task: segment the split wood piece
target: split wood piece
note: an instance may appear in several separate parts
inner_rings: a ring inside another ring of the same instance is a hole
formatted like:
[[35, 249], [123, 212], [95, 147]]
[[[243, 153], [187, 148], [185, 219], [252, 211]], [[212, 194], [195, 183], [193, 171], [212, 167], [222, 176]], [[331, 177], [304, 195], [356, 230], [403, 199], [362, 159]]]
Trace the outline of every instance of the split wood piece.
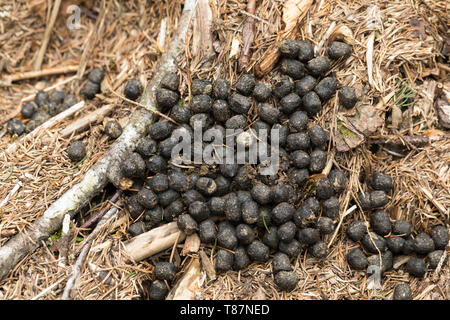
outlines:
[[67, 66], [60, 66], [36, 71], [22, 72], [10, 75], [5, 77], [6, 78], [0, 82], [3, 84], [9, 84], [13, 82], [30, 79], [38, 78], [53, 75], [63, 74], [75, 72], [78, 70], [78, 65], [71, 65]]
[[199, 58], [200, 60], [205, 62], [210, 61], [210, 58], [214, 56], [214, 53], [212, 37], [212, 26], [213, 16], [211, 8], [208, 0], [197, 0], [196, 7], [196, 19], [194, 22], [193, 30], [193, 34], [192, 55]]
[[30, 140], [36, 136], [42, 131], [50, 128], [60, 121], [70, 116], [80, 110], [85, 106], [85, 101], [81, 101], [68, 109], [62, 112], [51, 118], [38, 127], [36, 128], [25, 136], [21, 138], [17, 141], [12, 144], [7, 148], [6, 153], [12, 153], [16, 151], [20, 143], [26, 140]]
[[169, 223], [141, 234], [123, 243], [126, 252], [134, 262], [137, 262], [147, 258], [157, 253], [172, 247], [178, 239], [178, 242], [182, 242], [186, 237], [185, 233], [184, 233], [178, 229], [177, 222]]
[[[64, 215], [68, 212], [72, 217], [97, 194], [101, 192], [109, 181], [120, 182], [120, 174], [119, 165], [136, 146], [141, 137], [146, 134], [148, 126], [155, 120], [152, 112], [141, 107], [133, 113], [129, 123], [119, 138], [114, 142], [110, 148], [85, 175], [82, 181], [66, 192], [47, 209], [26, 231], [16, 235], [0, 248], [0, 279], [4, 278], [18, 262], [28, 254], [36, 249], [53, 233], [60, 229]], [[183, 8], [183, 12], [174, 38], [171, 42], [168, 50], [162, 56], [154, 76], [148, 85], [140, 102], [151, 110], [157, 110], [153, 96], [156, 89], [165, 73], [169, 71], [176, 72], [176, 57], [179, 51], [184, 48], [185, 38], [188, 34], [188, 27], [190, 22], [195, 1], [191, 0], [186, 0]]]
[[60, 136], [64, 138], [68, 137], [73, 133], [78, 133], [84, 130], [90, 126], [90, 125], [98, 120], [103, 118], [112, 112], [114, 108], [114, 104], [107, 104], [83, 117], [77, 120], [66, 127], [60, 132]]
[[201, 241], [197, 233], [195, 233], [186, 237], [185, 241], [181, 254], [181, 256], [185, 256], [190, 253], [196, 253], [198, 252], [200, 247]]
[[206, 273], [210, 281], [211, 280], [212, 281], [216, 279], [217, 277], [215, 269], [213, 264], [210, 259], [203, 250], [200, 250], [199, 255], [201, 260], [201, 264], [202, 268]]
[[169, 293], [166, 300], [195, 300], [197, 293], [199, 290], [201, 273], [200, 262], [198, 258], [194, 258], [189, 266], [188, 270], [186, 270], [183, 276], [177, 283]]
[[48, 25], [47, 24], [46, 29], [44, 34], [44, 38], [39, 51], [36, 59], [33, 66], [33, 70], [36, 71], [40, 70], [41, 68], [45, 53], [49, 42], [53, 27], [57, 17], [61, 3], [61, 0], [56, 0], [53, 7]]

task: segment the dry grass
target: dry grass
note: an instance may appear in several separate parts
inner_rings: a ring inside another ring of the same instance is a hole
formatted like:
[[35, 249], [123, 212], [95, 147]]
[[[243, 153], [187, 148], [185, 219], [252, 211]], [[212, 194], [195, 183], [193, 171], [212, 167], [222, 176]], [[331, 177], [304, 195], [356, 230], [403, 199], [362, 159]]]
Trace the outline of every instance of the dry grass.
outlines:
[[[365, 143], [349, 153], [336, 153], [333, 164], [345, 172], [349, 182], [348, 192], [341, 196], [342, 213], [352, 205], [357, 191], [365, 188], [364, 179], [375, 169], [392, 175], [396, 184], [387, 208], [393, 219], [405, 219], [413, 223], [416, 232], [427, 231], [435, 224], [448, 224], [450, 201], [450, 142], [448, 132], [440, 131], [432, 104], [434, 96], [433, 86], [441, 89], [448, 77], [438, 64], [444, 43], [448, 38], [448, 4], [444, 1], [412, 1], [373, 2], [315, 1], [299, 29], [299, 34], [317, 45], [321, 54], [325, 51], [329, 39], [343, 37], [351, 40], [354, 54], [344, 62], [335, 63], [332, 71], [342, 85], [354, 86], [362, 97], [361, 104], [377, 105], [376, 111], [385, 120], [377, 135], [438, 135], [440, 140], [424, 147], [381, 146], [375, 150]], [[243, 271], [222, 273], [214, 282], [205, 280], [199, 294], [203, 299], [251, 299], [259, 289], [270, 299], [391, 299], [394, 286], [401, 282], [410, 282], [414, 299], [449, 299], [450, 268], [447, 264], [437, 273], [429, 269], [424, 280], [411, 277], [401, 268], [387, 272], [380, 291], [367, 289], [367, 274], [350, 270], [345, 260], [346, 252], [357, 245], [346, 238], [343, 231], [353, 218], [369, 219], [360, 209], [345, 218], [326, 260], [319, 261], [302, 254], [295, 260], [294, 267], [301, 280], [292, 293], [280, 293], [273, 282], [270, 264], [253, 264]], [[4, 244], [10, 236], [21, 231], [43, 213], [50, 204], [79, 180], [88, 169], [107, 149], [110, 143], [102, 133], [101, 121], [82, 133], [66, 139], [60, 138], [57, 133], [74, 119], [68, 119], [25, 144], [13, 154], [2, 153], [0, 163], [0, 202], [19, 184], [19, 188], [0, 210], [0, 244]], [[158, 38], [162, 19], [167, 18], [167, 42], [175, 28], [181, 12], [180, 0], [175, 6], [171, 0], [148, 4], [144, 1], [110, 2], [110, 10], [105, 19], [105, 26], [88, 62], [88, 69], [95, 66], [102, 67], [115, 90], [120, 93], [126, 79], [137, 75], [144, 84], [151, 77], [162, 50]], [[74, 292], [74, 299], [131, 299], [139, 297], [141, 281], [152, 279], [153, 262], [170, 257], [171, 249], [135, 265], [129, 262], [121, 249], [121, 242], [128, 237], [126, 230], [131, 221], [122, 209], [115, 220], [107, 226], [95, 241], [87, 259], [86, 266]], [[188, 92], [191, 78], [220, 77], [226, 75], [233, 83], [239, 78], [238, 55], [229, 57], [233, 41], [243, 44], [242, 29], [246, 16], [246, 4], [239, 1], [218, 0], [213, 9], [214, 46], [217, 58], [209, 65], [197, 57], [192, 57], [189, 49], [180, 53], [181, 87], [184, 93]], [[12, 74], [31, 70], [33, 61], [46, 25], [39, 14], [27, 10], [27, 1], [4, 1], [0, 7], [0, 70]], [[46, 243], [34, 253], [26, 257], [0, 284], [0, 297], [4, 299], [31, 299], [53, 285], [40, 299], [58, 299], [62, 294], [70, 267], [58, 265], [57, 246]], [[79, 63], [89, 31], [95, 26], [95, 20], [82, 15], [81, 30], [70, 31], [58, 20], [42, 68]], [[283, 1], [257, 1], [254, 40], [249, 68], [256, 66], [282, 29]], [[4, 119], [18, 109], [23, 98], [66, 79], [71, 75], [21, 81], [0, 89], [0, 118]], [[405, 79], [417, 94], [414, 104], [401, 106], [401, 125], [393, 128], [391, 113], [397, 102], [377, 103], [398, 88]], [[341, 109], [334, 98], [317, 117], [317, 121], [336, 135], [339, 119], [352, 114]], [[65, 155], [65, 147], [73, 139], [82, 139], [87, 144], [88, 156], [75, 170]], [[124, 121], [135, 107], [106, 92], [105, 97], [117, 105], [112, 117]], [[106, 192], [83, 213], [86, 218], [100, 210], [105, 204]], [[180, 257], [179, 250], [175, 250], [174, 261], [180, 271], [177, 277], [181, 276], [191, 257]], [[69, 265], [73, 264], [82, 244], [72, 241], [69, 245]], [[80, 117], [104, 103], [97, 97], [73, 118]], [[61, 86], [78, 94], [84, 80], [73, 80]], [[5, 149], [13, 140], [0, 129], [0, 149]], [[99, 14], [95, 6], [88, 9], [91, 16]], [[373, 35], [373, 48], [367, 47], [368, 40]], [[269, 82], [271, 73], [264, 78]]]

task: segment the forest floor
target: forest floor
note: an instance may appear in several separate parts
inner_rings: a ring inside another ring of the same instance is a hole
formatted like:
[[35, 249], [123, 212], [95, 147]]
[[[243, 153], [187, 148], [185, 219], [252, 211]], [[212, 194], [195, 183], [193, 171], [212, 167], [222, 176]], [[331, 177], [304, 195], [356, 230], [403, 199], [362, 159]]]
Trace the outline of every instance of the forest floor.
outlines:
[[[315, 44], [317, 54], [322, 54], [333, 39], [342, 39], [353, 46], [352, 56], [333, 67], [333, 72], [341, 85], [354, 86], [368, 117], [360, 120], [361, 130], [353, 130], [348, 123], [359, 114], [341, 108], [336, 98], [331, 99], [315, 119], [331, 133], [330, 152], [335, 153], [333, 164], [344, 171], [351, 187], [341, 196], [341, 214], [351, 207], [358, 191], [367, 188], [361, 183], [374, 169], [392, 175], [395, 188], [386, 209], [393, 219], [405, 219], [413, 224], [415, 232], [427, 231], [435, 224], [448, 225], [450, 201], [450, 136], [440, 113], [444, 105], [449, 111], [450, 86], [448, 2], [433, 0], [389, 1], [287, 1], [302, 9], [290, 16], [283, 1], [259, 0], [254, 14], [247, 13], [245, 2], [229, 0], [211, 1], [213, 58], [206, 63], [201, 53], [192, 54], [195, 31], [187, 44], [187, 50], [179, 53], [180, 91], [186, 92], [193, 76], [215, 78], [223, 74], [233, 83], [244, 73], [259, 69], [259, 77], [270, 82], [271, 70], [261, 70], [261, 63], [267, 60], [284, 28], [299, 17], [302, 22], [295, 30], [296, 35]], [[81, 180], [85, 172], [102, 156], [112, 143], [103, 132], [104, 121], [112, 118], [125, 125], [136, 106], [120, 98], [127, 80], [136, 76], [144, 85], [152, 78], [161, 55], [167, 48], [179, 22], [183, 1], [63, 1], [44, 56], [42, 70], [64, 66], [72, 72], [12, 81], [15, 75], [33, 70], [51, 10], [46, 0], [4, 0], [0, 6], [0, 160], [0, 202], [7, 198], [0, 206], [0, 246], [5, 244], [11, 237], [22, 232], [65, 192]], [[345, 228], [354, 219], [369, 220], [359, 208], [343, 218], [336, 237], [327, 236], [324, 241], [330, 245], [329, 255], [322, 261], [300, 254], [293, 267], [301, 279], [295, 290], [288, 293], [278, 291], [273, 282], [270, 263], [262, 264], [254, 263], [242, 271], [229, 271], [210, 281], [202, 271], [197, 294], [203, 299], [391, 299], [395, 285], [403, 282], [411, 284], [413, 299], [450, 299], [450, 268], [448, 263], [438, 270], [428, 270], [425, 279], [413, 278], [401, 267], [385, 273], [380, 289], [368, 288], [366, 272], [350, 270], [345, 258], [347, 252], [356, 245], [345, 236]], [[171, 255], [173, 250], [169, 249], [138, 263], [131, 263], [119, 253], [112, 254], [110, 249], [130, 237], [126, 230], [132, 221], [121, 206], [119, 214], [95, 239], [87, 259], [87, 263], [73, 293], [73, 299], [135, 299], [141, 297], [143, 281], [151, 279], [154, 263]], [[69, 271], [76, 259], [82, 244], [80, 231], [69, 244], [68, 262], [61, 264], [58, 235], [54, 235], [37, 250], [23, 259], [0, 283], [0, 299], [59, 299], [65, 287]], [[31, 139], [25, 141], [13, 152], [4, 151], [18, 138], [6, 133], [6, 122], [13, 117], [20, 119], [20, 107], [40, 90], [55, 88], [79, 95], [88, 73], [94, 66], [106, 71], [101, 93], [87, 102], [82, 109]], [[114, 105], [109, 113], [97, 119], [84, 130], [62, 137], [61, 131], [75, 121], [106, 104]], [[246, 68], [239, 68], [245, 38], [243, 30], [247, 17], [254, 17], [255, 31]], [[112, 191], [108, 188], [74, 219], [78, 226], [105, 206]], [[85, 141], [88, 150], [86, 159], [75, 166], [69, 161], [65, 150], [71, 140]], [[426, 137], [432, 142], [419, 146], [404, 142], [397, 145], [371, 143], [371, 139], [413, 136]], [[198, 254], [180, 255], [184, 244], [179, 244], [174, 252], [174, 260], [179, 268], [178, 280]], [[81, 9], [79, 28], [68, 28], [67, 23], [73, 13], [67, 11], [71, 3]], [[100, 9], [103, 5], [107, 11], [103, 18]], [[201, 247], [209, 255], [211, 248]], [[81, 73], [81, 79], [76, 78], [76, 72]]]

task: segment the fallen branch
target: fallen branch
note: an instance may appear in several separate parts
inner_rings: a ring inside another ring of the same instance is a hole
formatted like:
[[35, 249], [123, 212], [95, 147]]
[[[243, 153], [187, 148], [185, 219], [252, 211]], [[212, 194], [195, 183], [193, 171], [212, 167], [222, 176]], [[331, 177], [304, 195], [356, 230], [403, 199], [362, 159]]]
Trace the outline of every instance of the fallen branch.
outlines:
[[147, 258], [157, 253], [172, 247], [177, 241], [180, 242], [186, 238], [186, 235], [178, 229], [176, 222], [172, 222], [141, 234], [125, 242], [124, 243], [124, 248], [126, 252], [134, 262], [137, 262]]
[[38, 248], [48, 237], [60, 228], [65, 214], [69, 213], [72, 217], [97, 194], [101, 192], [109, 181], [119, 183], [121, 175], [119, 165], [136, 146], [141, 137], [145, 135], [148, 127], [155, 119], [152, 112], [145, 109], [156, 110], [156, 106], [153, 99], [154, 93], [166, 71], [176, 71], [176, 55], [184, 46], [191, 14], [195, 1], [191, 0], [186, 0], [175, 36], [166, 52], [162, 55], [156, 72], [145, 91], [141, 100], [141, 104], [145, 105], [146, 109], [140, 108], [132, 114], [129, 124], [125, 127], [121, 136], [114, 142], [110, 148], [85, 175], [82, 181], [66, 192], [47, 209], [31, 226], [27, 231], [16, 235], [0, 248], [0, 280], [4, 277], [21, 259]]
[[7, 76], [5, 78], [1, 83], [4, 84], [9, 84], [13, 82], [30, 79], [38, 78], [52, 75], [63, 74], [74, 72], [78, 71], [78, 65], [71, 65], [67, 66], [62, 66], [40, 70], [36, 71], [22, 72]]
[[96, 110], [90, 113], [84, 117], [77, 120], [66, 127], [60, 132], [60, 136], [64, 138], [69, 136], [73, 133], [77, 133], [89, 127], [89, 125], [104, 117], [113, 111], [115, 105], [107, 104]]

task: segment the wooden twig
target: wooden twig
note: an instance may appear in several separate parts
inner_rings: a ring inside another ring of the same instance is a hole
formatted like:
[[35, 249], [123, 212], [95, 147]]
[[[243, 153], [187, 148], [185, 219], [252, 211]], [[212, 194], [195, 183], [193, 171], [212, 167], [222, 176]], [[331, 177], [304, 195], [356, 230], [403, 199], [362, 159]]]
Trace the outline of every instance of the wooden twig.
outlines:
[[83, 265], [86, 259], [91, 247], [93, 241], [102, 229], [110, 220], [114, 218], [118, 210], [118, 209], [114, 207], [107, 212], [91, 234], [88, 238], [84, 240], [83, 247], [80, 253], [72, 270], [73, 270], [71, 277], [68, 280], [65, 289], [61, 298], [61, 300], [65, 300], [69, 299], [72, 290], [77, 280], [81, 273]]
[[69, 136], [73, 133], [77, 133], [89, 127], [91, 124], [104, 117], [113, 111], [115, 105], [107, 104], [83, 117], [77, 120], [66, 127], [60, 132], [60, 136], [64, 138]]
[[84, 101], [80, 101], [68, 109], [62, 112], [51, 118], [38, 127], [36, 128], [25, 136], [16, 141], [7, 147], [6, 153], [11, 153], [16, 151], [19, 145], [22, 141], [31, 139], [38, 135], [41, 131], [50, 128], [60, 121], [80, 110], [84, 107], [85, 103]]
[[[255, 32], [255, 20], [252, 16], [248, 16], [244, 25], [243, 30], [243, 48], [239, 62], [239, 67], [241, 71], [247, 68], [250, 59], [251, 53], [251, 47], [253, 43]], [[247, 12], [252, 15], [256, 14], [255, 13], [256, 7], [256, 0], [249, 0], [247, 4]]]
[[65, 280], [66, 277], [64, 276], [54, 283], [42, 291], [31, 299], [32, 300], [36, 300], [40, 298], [49, 292], [55, 287], [61, 283], [61, 282]]
[[[4, 123], [15, 117], [20, 113], [22, 105], [25, 102], [31, 101], [35, 98], [36, 94], [36, 93], [23, 98], [22, 98], [20, 102], [14, 110], [10, 113], [1, 119], [0, 120], [0, 125]], [[69, 78], [62, 81], [44, 89], [45, 93], [67, 83], [75, 79], [76, 76], [72, 76], [74, 77], [69, 77]], [[1, 86], [1, 81], [0, 84]]]
[[122, 193], [123, 192], [119, 189], [118, 189], [111, 198], [108, 202], [108, 204], [103, 208], [97, 214], [92, 217], [81, 226], [80, 229], [84, 229], [88, 228], [98, 220], [104, 216], [109, 209], [111, 205], [115, 203], [119, 198]]
[[[42, 243], [39, 239], [45, 239], [58, 230], [61, 226], [64, 215], [68, 212], [72, 217], [110, 182], [120, 183], [120, 164], [136, 146], [141, 137], [145, 135], [148, 127], [155, 119], [153, 113], [141, 107], [132, 114], [129, 124], [125, 127], [121, 136], [114, 142], [110, 148], [85, 175], [82, 181], [67, 191], [46, 210], [26, 231], [16, 235], [0, 248], [0, 279], [7, 275], [14, 266], [25, 256], [39, 247]], [[178, 52], [185, 46], [185, 38], [195, 1], [191, 0], [185, 0], [183, 12], [179, 21], [178, 27], [167, 51], [161, 56], [158, 68], [148, 85], [141, 99], [141, 103], [150, 109], [157, 110], [154, 100], [154, 93], [165, 73], [169, 71], [176, 72], [176, 59]]]
[[201, 260], [201, 264], [202, 268], [206, 273], [208, 277], [211, 281], [215, 280], [217, 277], [215, 269], [212, 262], [203, 250], [200, 250], [199, 255]]
[[52, 75], [63, 74], [74, 72], [78, 70], [78, 65], [70, 65], [68, 66], [60, 66], [36, 71], [22, 72], [6, 76], [2, 83], [6, 83], [5, 84], [23, 80], [38, 78]]
[[19, 181], [8, 194], [2, 201], [0, 204], [0, 208], [4, 206], [8, 201], [11, 196], [13, 196], [22, 185], [21, 181], [20, 183]]
[[384, 145], [386, 144], [402, 146], [409, 144], [417, 147], [421, 147], [426, 145], [430, 143], [430, 138], [426, 136], [421, 136], [416, 135], [412, 136], [387, 136], [373, 137], [369, 137], [369, 143], [374, 144], [380, 144]]
[[169, 248], [173, 246], [176, 241], [180, 242], [184, 240], [187, 235], [179, 230], [176, 222], [172, 222], [141, 234], [125, 242], [124, 243], [124, 248], [127, 254], [136, 262], [140, 261]]
[[41, 68], [45, 53], [49, 42], [53, 27], [57, 17], [59, 10], [61, 2], [61, 0], [55, 0], [49, 21], [44, 34], [44, 38], [41, 44], [41, 46], [36, 59], [33, 66], [33, 70], [36, 71], [40, 70]]

